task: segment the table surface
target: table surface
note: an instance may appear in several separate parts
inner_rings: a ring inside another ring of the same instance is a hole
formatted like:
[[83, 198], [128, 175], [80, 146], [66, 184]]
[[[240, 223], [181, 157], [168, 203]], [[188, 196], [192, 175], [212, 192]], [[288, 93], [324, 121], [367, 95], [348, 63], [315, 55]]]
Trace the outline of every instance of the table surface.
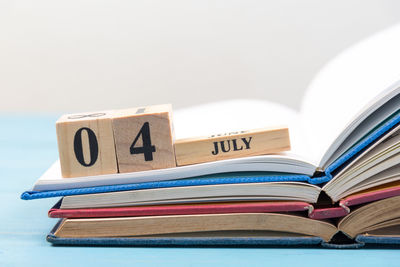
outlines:
[[47, 199], [28, 201], [20, 200], [20, 194], [25, 190], [30, 189], [36, 179], [58, 158], [55, 129], [54, 125], [57, 116], [37, 115], [24, 116], [20, 115], [0, 115], [0, 122], [1, 127], [0, 136], [0, 175], [2, 182], [0, 189], [0, 199], [2, 214], [0, 221], [0, 266], [51, 266], [77, 266], [91, 263], [95, 266], [109, 266], [120, 263], [151, 266], [182, 266], [215, 265], [240, 266], [246, 265], [253, 266], [272, 264], [276, 265], [337, 266], [349, 265], [354, 266], [368, 265], [379, 266], [400, 266], [400, 250], [392, 249], [371, 249], [343, 250], [308, 248], [167, 248], [91, 247], [55, 247], [45, 241], [45, 236], [57, 221], [47, 217], [47, 211], [58, 199]]

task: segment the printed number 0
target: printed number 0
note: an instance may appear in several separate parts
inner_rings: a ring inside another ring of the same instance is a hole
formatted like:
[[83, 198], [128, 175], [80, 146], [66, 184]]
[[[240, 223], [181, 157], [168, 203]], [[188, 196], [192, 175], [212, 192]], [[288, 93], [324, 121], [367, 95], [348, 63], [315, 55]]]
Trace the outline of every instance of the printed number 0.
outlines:
[[[74, 150], [76, 158], [80, 164], [86, 167], [90, 167], [90, 166], [94, 165], [97, 160], [98, 156], [98, 142], [95, 134], [91, 129], [84, 127], [79, 129], [76, 133], [74, 137]], [[88, 136], [90, 155], [90, 162], [86, 163], [84, 159], [82, 143], [82, 131], [86, 131]]]
[[[155, 146], [151, 144], [150, 131], [149, 123], [145, 122], [137, 135], [134, 140], [131, 146], [130, 147], [130, 154], [144, 154], [144, 157], [145, 161], [152, 161], [153, 159], [153, 155], [152, 153], [156, 151], [156, 150]], [[135, 147], [136, 144], [140, 136], [142, 136], [142, 147]]]

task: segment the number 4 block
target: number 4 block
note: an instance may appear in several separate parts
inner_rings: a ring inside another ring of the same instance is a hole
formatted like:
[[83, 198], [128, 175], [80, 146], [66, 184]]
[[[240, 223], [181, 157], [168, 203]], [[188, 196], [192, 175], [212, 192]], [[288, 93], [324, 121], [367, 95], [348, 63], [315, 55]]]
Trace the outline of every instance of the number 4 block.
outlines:
[[173, 132], [171, 115], [172, 111], [171, 105], [156, 105], [147, 107], [127, 109], [115, 111], [112, 121], [118, 166], [120, 174], [121, 173], [175, 167], [176, 165], [174, 148], [173, 143]]
[[112, 126], [112, 111], [104, 111], [104, 112], [73, 114], [62, 116], [56, 123], [56, 127], [60, 160], [62, 176], [66, 178], [82, 176], [98, 175], [103, 174], [117, 173], [117, 166]]

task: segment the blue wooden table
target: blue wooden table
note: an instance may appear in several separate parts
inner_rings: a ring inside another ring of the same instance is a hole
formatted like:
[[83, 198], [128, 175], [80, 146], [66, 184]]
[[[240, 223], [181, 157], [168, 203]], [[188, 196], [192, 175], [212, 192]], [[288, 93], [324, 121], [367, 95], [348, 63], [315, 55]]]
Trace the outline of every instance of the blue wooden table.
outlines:
[[2, 115], [0, 119], [0, 176], [1, 180], [0, 195], [1, 214], [0, 219], [0, 266], [77, 266], [91, 264], [91, 266], [117, 266], [114, 264], [157, 266], [198, 266], [202, 265], [237, 266], [283, 265], [294, 266], [345, 266], [400, 266], [400, 250], [392, 249], [375, 249], [341, 250], [310, 248], [144, 248], [88, 247], [54, 247], [45, 241], [46, 235], [57, 221], [47, 217], [47, 211], [58, 199], [48, 199], [29, 201], [20, 200], [20, 193], [30, 188], [36, 180], [58, 157], [57, 152], [56, 136], [54, 127], [57, 116], [17, 116]]

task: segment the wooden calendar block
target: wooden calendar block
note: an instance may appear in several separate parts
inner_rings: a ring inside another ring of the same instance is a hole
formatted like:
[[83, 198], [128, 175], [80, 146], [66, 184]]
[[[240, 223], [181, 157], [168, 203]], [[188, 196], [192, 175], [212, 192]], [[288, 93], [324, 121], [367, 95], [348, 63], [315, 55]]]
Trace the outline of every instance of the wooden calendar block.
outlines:
[[113, 126], [118, 167], [121, 173], [176, 167], [173, 143], [174, 136], [171, 117], [172, 111], [171, 105], [157, 105], [138, 108], [120, 110], [115, 113], [112, 121]]
[[256, 130], [236, 132], [214, 135], [207, 137], [195, 138], [176, 140], [175, 145], [175, 150], [177, 166], [180, 166], [226, 159], [267, 154], [290, 150], [290, 144], [288, 128], [266, 128]]
[[118, 172], [116, 158], [112, 126], [112, 111], [106, 111], [102, 112], [97, 112], [63, 115], [56, 123], [56, 127], [58, 144], [62, 176], [66, 178], [74, 177], [116, 173]]

